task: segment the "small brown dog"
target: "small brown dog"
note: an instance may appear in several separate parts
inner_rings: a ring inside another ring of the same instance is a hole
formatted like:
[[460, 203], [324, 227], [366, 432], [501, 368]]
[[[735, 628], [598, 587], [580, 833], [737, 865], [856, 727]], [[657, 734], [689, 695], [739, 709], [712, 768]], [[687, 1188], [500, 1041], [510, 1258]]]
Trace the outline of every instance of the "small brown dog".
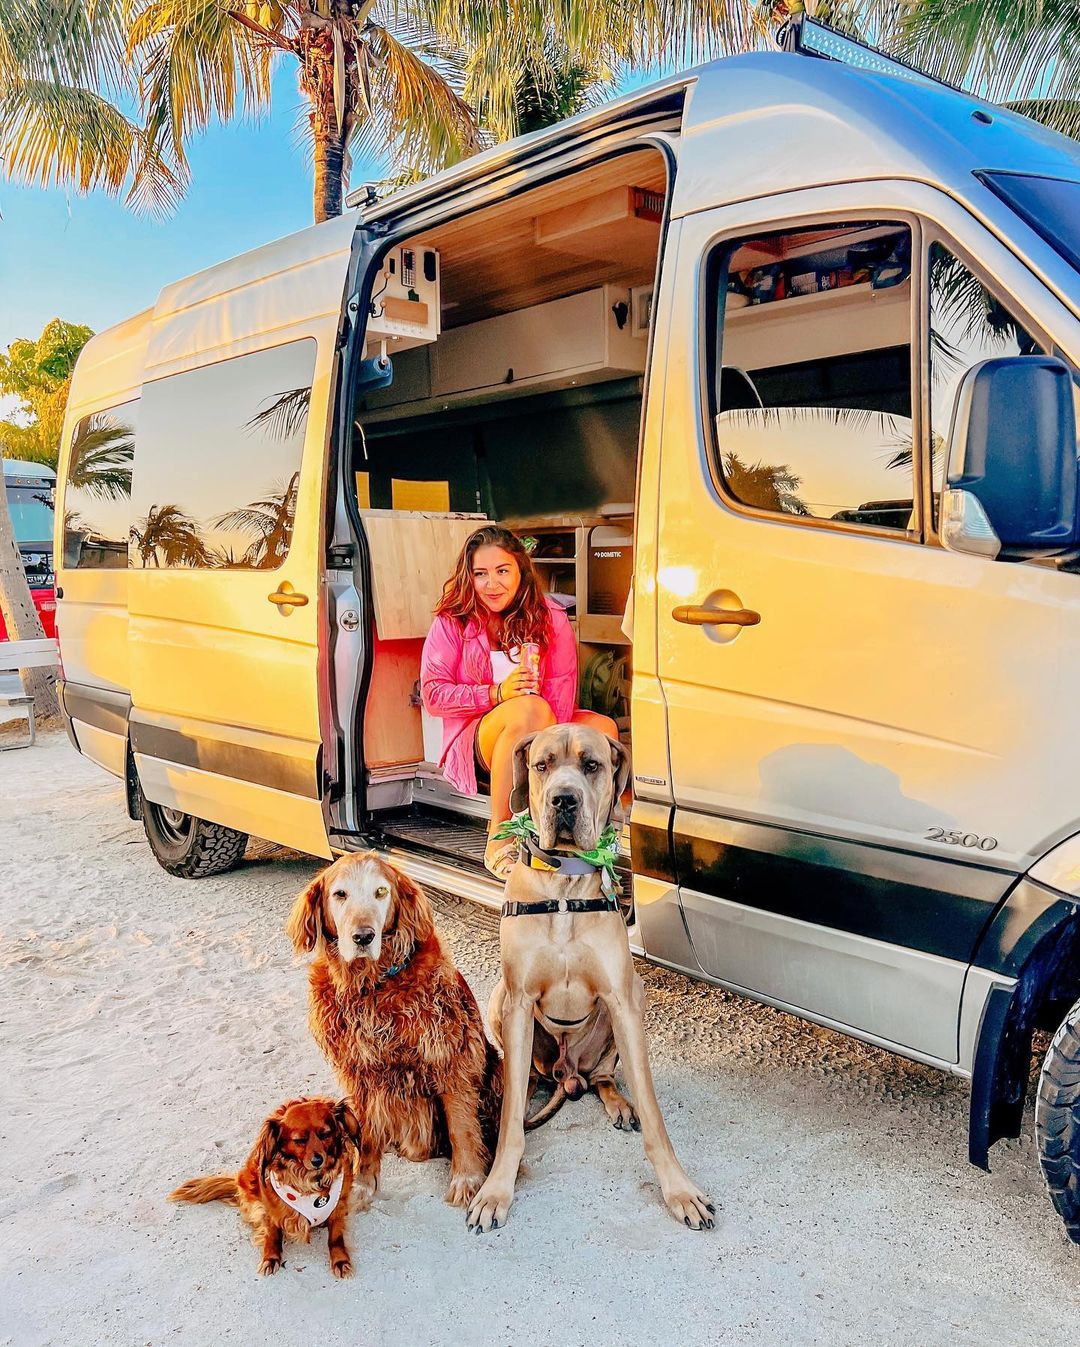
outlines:
[[170, 1194], [170, 1200], [198, 1203], [220, 1200], [237, 1205], [243, 1218], [253, 1228], [253, 1242], [261, 1253], [260, 1274], [271, 1275], [281, 1266], [284, 1234], [308, 1243], [312, 1229], [326, 1224], [330, 1265], [335, 1277], [348, 1277], [353, 1269], [345, 1239], [353, 1164], [350, 1146], [360, 1149], [359, 1124], [347, 1100], [339, 1103], [327, 1098], [299, 1098], [283, 1104], [266, 1119], [244, 1167], [236, 1174], [190, 1179]]
[[313, 1034], [349, 1094], [362, 1126], [361, 1150], [355, 1177], [355, 1206], [367, 1208], [377, 1188], [382, 1155], [390, 1149], [415, 1162], [449, 1154], [451, 1162], [447, 1202], [467, 1205], [484, 1180], [497, 1130], [502, 1074], [498, 1053], [487, 1039], [479, 1007], [436, 930], [428, 899], [412, 880], [374, 853], [348, 854], [323, 871], [296, 900], [286, 927], [298, 953], [315, 952], [310, 971], [309, 1021]]

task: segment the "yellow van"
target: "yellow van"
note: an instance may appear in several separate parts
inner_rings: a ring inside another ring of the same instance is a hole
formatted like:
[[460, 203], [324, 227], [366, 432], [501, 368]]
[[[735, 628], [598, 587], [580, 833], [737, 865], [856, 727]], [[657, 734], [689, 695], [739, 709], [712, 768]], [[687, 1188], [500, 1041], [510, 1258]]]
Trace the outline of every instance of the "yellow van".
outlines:
[[61, 466], [56, 551], [64, 705], [78, 750], [122, 778], [157, 858], [175, 875], [205, 876], [238, 863], [249, 833], [323, 856], [375, 844], [418, 880], [494, 905], [501, 892], [481, 866], [487, 799], [458, 795], [441, 775], [417, 694], [420, 650], [443, 579], [476, 520], [495, 519], [534, 539], [534, 558], [576, 627], [581, 704], [613, 716], [633, 748], [634, 802], [623, 850], [635, 949], [654, 959], [972, 1080], [970, 1158], [984, 1166], [993, 1140], [1018, 1133], [1034, 1028], [1060, 1025], [1045, 1073], [1039, 1137], [1052, 1193], [1073, 1234], [1080, 1228], [1079, 1163], [1062, 1141], [1062, 1116], [1080, 1116], [1076, 1009], [1080, 988], [1080, 807], [1074, 787], [1080, 740], [1080, 558], [1074, 377], [1080, 361], [1080, 146], [925, 78], [816, 25], [796, 22], [788, 50], [714, 62], [474, 158], [439, 176], [167, 287], [151, 308], [90, 342], [75, 373]]

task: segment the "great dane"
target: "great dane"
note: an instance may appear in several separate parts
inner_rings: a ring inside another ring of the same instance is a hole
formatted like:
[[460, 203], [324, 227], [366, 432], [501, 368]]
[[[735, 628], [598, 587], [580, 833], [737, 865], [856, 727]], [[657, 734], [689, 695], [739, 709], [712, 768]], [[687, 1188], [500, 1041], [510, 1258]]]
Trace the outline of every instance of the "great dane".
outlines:
[[[505, 1224], [524, 1147], [525, 1116], [531, 1080], [537, 1074], [552, 1077], [570, 1098], [595, 1085], [614, 1126], [639, 1128], [670, 1212], [692, 1230], [713, 1228], [714, 1204], [686, 1175], [671, 1145], [654, 1091], [643, 1026], [644, 991], [633, 964], [623, 921], [615, 897], [604, 892], [603, 872], [576, 855], [594, 849], [629, 778], [627, 750], [594, 729], [570, 724], [547, 728], [520, 741], [515, 749], [512, 806], [519, 813], [527, 805], [539, 832], [534, 843], [525, 844], [507, 882], [500, 932], [502, 978], [492, 995], [488, 1019], [504, 1053], [504, 1087], [497, 1149], [490, 1173], [467, 1210], [468, 1228], [485, 1232]], [[621, 1056], [637, 1112], [614, 1087], [613, 1071]]]

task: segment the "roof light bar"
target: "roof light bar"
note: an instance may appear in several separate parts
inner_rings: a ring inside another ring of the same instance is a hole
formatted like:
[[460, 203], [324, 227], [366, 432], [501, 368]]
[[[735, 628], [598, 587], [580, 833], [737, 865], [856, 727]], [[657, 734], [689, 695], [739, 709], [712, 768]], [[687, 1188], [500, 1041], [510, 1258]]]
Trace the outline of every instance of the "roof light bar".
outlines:
[[838, 62], [849, 67], [887, 75], [926, 85], [950, 88], [954, 87], [923, 72], [896, 57], [887, 55], [819, 21], [809, 19], [803, 12], [792, 16], [777, 35], [778, 43], [784, 50]]

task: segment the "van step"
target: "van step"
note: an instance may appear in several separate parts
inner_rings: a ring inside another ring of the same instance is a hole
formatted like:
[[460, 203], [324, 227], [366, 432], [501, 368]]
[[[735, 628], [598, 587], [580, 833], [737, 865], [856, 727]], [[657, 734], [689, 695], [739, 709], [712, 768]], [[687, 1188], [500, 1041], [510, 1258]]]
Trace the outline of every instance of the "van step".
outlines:
[[482, 870], [486, 844], [486, 830], [482, 823], [449, 819], [442, 815], [423, 811], [414, 811], [408, 814], [379, 817], [380, 830], [388, 840], [475, 865]]

